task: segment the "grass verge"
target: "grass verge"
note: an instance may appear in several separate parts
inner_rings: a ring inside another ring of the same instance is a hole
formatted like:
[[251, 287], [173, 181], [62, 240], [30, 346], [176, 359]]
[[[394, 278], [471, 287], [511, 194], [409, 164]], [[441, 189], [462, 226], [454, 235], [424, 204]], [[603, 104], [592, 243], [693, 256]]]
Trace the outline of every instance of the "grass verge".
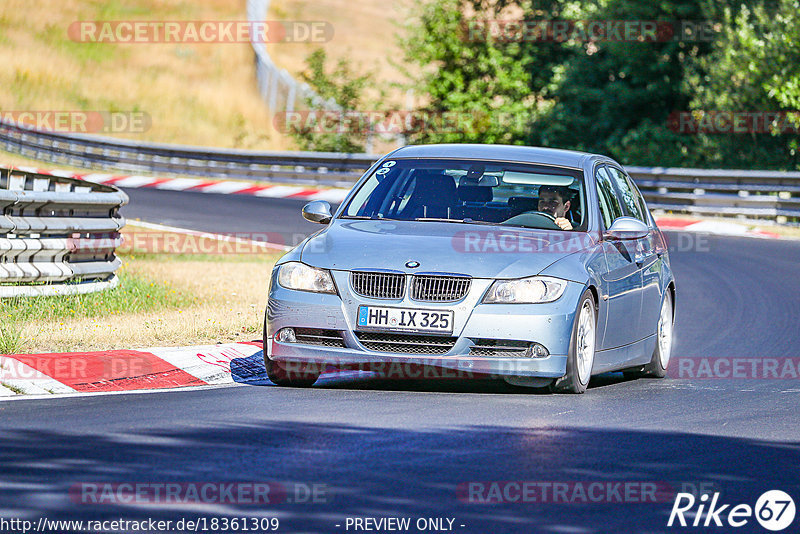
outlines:
[[[0, 301], [0, 353], [5, 354], [143, 348], [155, 346], [174, 346], [255, 340], [261, 337], [269, 276], [273, 265], [282, 253], [259, 250], [241, 254], [167, 254], [149, 249], [145, 252], [133, 248], [121, 256], [123, 264], [119, 271], [120, 283], [117, 288], [94, 294], [72, 296], [6, 299]], [[124, 233], [136, 231], [127, 228]], [[166, 235], [161, 241], [170, 241]]]
[[[156, 280], [135, 272], [129, 268], [119, 272], [120, 283], [116, 288], [92, 294], [44, 297], [19, 297], [0, 300], [0, 314], [4, 318], [0, 330], [0, 353], [9, 354], [32, 350], [43, 350], [62, 347], [62, 341], [71, 338], [70, 332], [78, 326], [93, 320], [109, 322], [108, 327], [113, 330], [112, 323], [116, 320], [124, 321], [133, 316], [183, 308], [193, 304], [191, 295], [178, 291], [169, 283]], [[72, 344], [68, 343], [62, 348], [72, 348]]]
[[[106, 43], [76, 42], [67, 31], [76, 21], [246, 21], [246, 0], [207, 0], [199, 3], [186, 0], [66, 0], [51, 1], [3, 0], [0, 4], [0, 108], [5, 111], [139, 111], [147, 113], [153, 123], [144, 131], [122, 129], [105, 133], [137, 140], [233, 148], [286, 150], [295, 147], [291, 139], [277, 130], [258, 90], [254, 65], [254, 53], [249, 43], [174, 43]], [[270, 20], [329, 22], [335, 29], [332, 41], [319, 43], [285, 42], [270, 44], [270, 53], [276, 64], [295, 74], [303, 70], [305, 57], [314, 49], [324, 46], [333, 60], [343, 57], [354, 58], [357, 67], [365, 71], [377, 66], [382, 80], [396, 81], [398, 71], [384, 59], [400, 57], [393, 34], [400, 29], [394, 22], [405, 12], [378, 0], [347, 2], [340, 0], [276, 0], [270, 3]]]

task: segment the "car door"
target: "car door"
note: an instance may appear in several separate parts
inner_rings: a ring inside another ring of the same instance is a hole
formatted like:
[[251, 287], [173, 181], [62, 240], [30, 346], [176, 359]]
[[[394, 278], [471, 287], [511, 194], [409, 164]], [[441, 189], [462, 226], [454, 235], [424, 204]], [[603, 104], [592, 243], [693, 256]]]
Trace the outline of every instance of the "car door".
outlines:
[[[642, 272], [635, 261], [636, 245], [633, 241], [603, 238], [603, 250], [609, 270], [602, 277], [603, 289], [603, 299], [606, 300], [607, 316], [603, 338], [598, 348], [602, 350], [616, 348], [635, 342], [640, 331], [640, 314], [642, 302]], [[595, 179], [603, 222], [604, 230], [608, 229], [616, 218], [623, 216], [625, 212], [616, 189], [613, 184], [613, 179], [606, 166], [600, 166], [595, 171]]]
[[639, 324], [637, 330], [637, 339], [643, 339], [655, 333], [660, 308], [661, 292], [660, 288], [661, 272], [661, 261], [656, 252], [656, 237], [654, 225], [647, 209], [643, 198], [630, 176], [621, 169], [614, 166], [609, 166], [608, 170], [618, 191], [623, 210], [627, 216], [634, 217], [648, 226], [650, 230], [646, 236], [629, 242], [632, 246], [634, 255], [634, 261], [642, 276], [642, 301]]
[[634, 203], [639, 207], [642, 214], [642, 220], [650, 229], [647, 236], [639, 240], [637, 252], [637, 260], [643, 273], [642, 311], [641, 318], [642, 335], [646, 337], [656, 333], [663, 293], [662, 289], [663, 262], [661, 258], [661, 243], [655, 223], [647, 208], [645, 200], [633, 180], [628, 173], [622, 171], [628, 183], [633, 196]]

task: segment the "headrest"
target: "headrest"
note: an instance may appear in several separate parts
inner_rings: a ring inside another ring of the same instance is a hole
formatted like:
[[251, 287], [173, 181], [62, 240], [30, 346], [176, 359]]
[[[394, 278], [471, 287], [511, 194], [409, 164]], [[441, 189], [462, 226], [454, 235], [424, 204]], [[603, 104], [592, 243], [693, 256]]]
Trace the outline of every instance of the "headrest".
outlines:
[[457, 190], [461, 201], [472, 202], [490, 202], [493, 198], [492, 187], [460, 185]]
[[416, 182], [414, 189], [414, 196], [430, 196], [435, 197], [429, 200], [437, 201], [436, 196], [441, 195], [446, 196], [448, 202], [454, 200], [456, 193], [455, 181], [451, 176], [445, 175], [438, 171], [424, 171], [416, 171], [414, 175]]

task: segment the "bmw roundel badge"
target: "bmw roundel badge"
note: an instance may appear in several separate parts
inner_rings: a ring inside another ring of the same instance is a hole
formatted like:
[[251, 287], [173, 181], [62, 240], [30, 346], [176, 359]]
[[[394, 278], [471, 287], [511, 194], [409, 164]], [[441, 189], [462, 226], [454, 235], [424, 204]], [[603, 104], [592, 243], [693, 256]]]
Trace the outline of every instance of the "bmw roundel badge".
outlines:
[[416, 268], [420, 266], [420, 263], [412, 260], [405, 263], [405, 266], [408, 268], [412, 268], [410, 269]]

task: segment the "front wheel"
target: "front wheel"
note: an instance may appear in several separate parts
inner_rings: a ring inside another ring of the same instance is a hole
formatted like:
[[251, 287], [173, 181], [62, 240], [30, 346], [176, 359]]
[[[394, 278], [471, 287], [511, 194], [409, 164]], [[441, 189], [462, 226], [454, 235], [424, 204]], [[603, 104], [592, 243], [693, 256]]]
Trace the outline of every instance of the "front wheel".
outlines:
[[671, 293], [668, 289], [663, 300], [656, 333], [656, 346], [649, 363], [639, 370], [630, 370], [623, 373], [626, 378], [636, 378], [645, 377], [662, 378], [666, 376], [667, 370], [671, 355], [673, 340], [674, 323], [672, 298]]
[[316, 382], [321, 373], [320, 366], [314, 363], [310, 364], [302, 362], [278, 362], [270, 359], [267, 355], [267, 349], [269, 341], [267, 334], [267, 328], [265, 323], [263, 338], [263, 354], [266, 371], [268, 378], [275, 384], [279, 386], [292, 387], [310, 387]]
[[551, 391], [561, 393], [570, 393], [579, 394], [585, 392], [590, 380], [593, 366], [596, 346], [596, 313], [594, 300], [591, 292], [588, 288], [583, 294], [579, 302], [578, 310], [574, 321], [565, 375], [554, 382], [551, 387]]
[[265, 365], [268, 378], [275, 384], [279, 386], [294, 387], [310, 387], [316, 382], [321, 373], [312, 365], [300, 362], [279, 362], [272, 360], [265, 356]]

